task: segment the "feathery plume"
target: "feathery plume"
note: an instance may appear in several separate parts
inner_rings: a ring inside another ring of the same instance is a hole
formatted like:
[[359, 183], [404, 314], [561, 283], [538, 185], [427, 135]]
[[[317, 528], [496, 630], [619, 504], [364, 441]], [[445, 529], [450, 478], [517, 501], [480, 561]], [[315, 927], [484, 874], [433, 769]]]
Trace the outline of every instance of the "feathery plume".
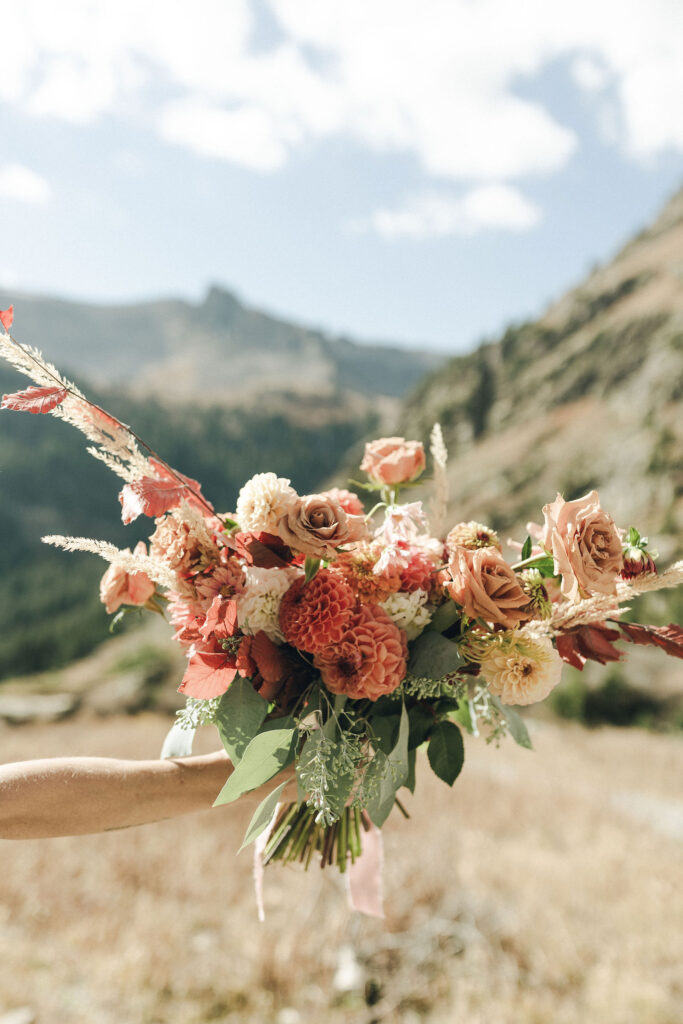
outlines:
[[430, 452], [433, 464], [433, 493], [429, 508], [429, 516], [432, 533], [440, 537], [445, 527], [448, 502], [448, 487], [447, 468], [448, 452], [444, 441], [441, 427], [439, 423], [435, 423], [430, 434]]
[[49, 535], [41, 538], [42, 542], [71, 552], [79, 551], [96, 554], [108, 562], [117, 565], [129, 572], [143, 572], [155, 582], [165, 587], [172, 588], [176, 582], [175, 574], [166, 566], [162, 560], [149, 555], [135, 554], [126, 549], [120, 549], [106, 541], [80, 537], [69, 537], [58, 535]]

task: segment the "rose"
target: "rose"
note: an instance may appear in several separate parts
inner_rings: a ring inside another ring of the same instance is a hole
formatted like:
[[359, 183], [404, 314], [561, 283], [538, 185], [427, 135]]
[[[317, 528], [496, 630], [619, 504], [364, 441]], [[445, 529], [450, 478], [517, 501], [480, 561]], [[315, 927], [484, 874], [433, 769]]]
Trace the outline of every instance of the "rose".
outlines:
[[426, 463], [424, 448], [421, 442], [413, 441], [406, 441], [401, 437], [388, 437], [366, 443], [364, 456], [360, 468], [376, 482], [385, 486], [392, 486], [415, 480], [424, 471]]
[[357, 494], [344, 489], [334, 488], [329, 489], [329, 490], [322, 492], [323, 496], [330, 498], [338, 503], [347, 514], [354, 515], [364, 515], [364, 507]]
[[544, 522], [541, 544], [553, 555], [555, 573], [562, 576], [562, 594], [574, 601], [594, 593], [616, 594], [616, 578], [623, 568], [622, 540], [611, 516], [601, 508], [597, 491], [593, 490], [581, 498], [566, 502], [559, 494], [554, 502], [546, 505], [543, 510]]
[[[100, 598], [108, 614], [115, 612], [123, 604], [138, 606], [144, 606], [154, 593], [156, 588], [154, 582], [143, 572], [130, 572], [120, 566], [112, 563], [103, 576], [100, 583]], [[134, 551], [136, 555], [147, 555], [145, 544], [141, 541], [137, 545]]]
[[488, 622], [502, 625], [507, 628], [513, 628], [521, 621], [530, 618], [528, 610], [529, 598], [523, 589], [516, 574], [495, 547], [487, 547], [473, 550], [458, 547], [449, 566], [452, 578], [446, 585], [446, 589], [454, 601], [463, 606], [465, 614], [470, 618], [481, 618]]
[[336, 550], [339, 546], [370, 538], [363, 516], [348, 515], [335, 500], [322, 494], [315, 494], [302, 497], [294, 496], [287, 504], [285, 514], [278, 520], [278, 534], [285, 543], [294, 550], [310, 557], [328, 560], [334, 557]]

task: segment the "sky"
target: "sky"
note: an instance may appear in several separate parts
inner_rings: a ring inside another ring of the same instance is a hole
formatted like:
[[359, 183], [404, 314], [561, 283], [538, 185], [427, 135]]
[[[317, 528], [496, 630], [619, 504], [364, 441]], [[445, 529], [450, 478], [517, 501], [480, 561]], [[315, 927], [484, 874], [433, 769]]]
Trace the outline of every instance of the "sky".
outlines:
[[[678, 0], [525, 0], [142, 0], [117, 0], [116, 4], [83, 0], [0, 0], [3, 47], [0, 75], [0, 286], [93, 301], [124, 302], [172, 295], [199, 301], [212, 283], [234, 290], [249, 304], [335, 333], [453, 352], [466, 350], [510, 323], [534, 317], [647, 223], [683, 181], [683, 4]], [[20, 337], [20, 302], [15, 323]]]

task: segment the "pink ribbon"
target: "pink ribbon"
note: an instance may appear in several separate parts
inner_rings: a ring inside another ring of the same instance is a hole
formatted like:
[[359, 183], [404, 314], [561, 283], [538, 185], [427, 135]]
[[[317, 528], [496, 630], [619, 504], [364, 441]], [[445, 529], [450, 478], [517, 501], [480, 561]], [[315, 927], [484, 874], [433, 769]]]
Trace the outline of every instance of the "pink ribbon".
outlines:
[[346, 877], [347, 896], [351, 908], [367, 915], [380, 918], [384, 918], [383, 903], [383, 841], [380, 829], [371, 823], [370, 830], [362, 834], [362, 854], [347, 868]]

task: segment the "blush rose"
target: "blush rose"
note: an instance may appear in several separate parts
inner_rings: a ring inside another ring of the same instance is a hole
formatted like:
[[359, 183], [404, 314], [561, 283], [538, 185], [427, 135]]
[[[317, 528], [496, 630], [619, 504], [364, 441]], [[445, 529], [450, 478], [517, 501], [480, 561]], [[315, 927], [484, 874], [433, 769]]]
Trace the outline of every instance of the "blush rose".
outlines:
[[385, 486], [392, 486], [415, 480], [424, 471], [426, 463], [424, 448], [421, 442], [407, 441], [401, 437], [388, 437], [366, 443], [364, 455], [360, 468], [374, 481]]
[[290, 548], [307, 556], [328, 560], [334, 558], [336, 549], [340, 546], [368, 539], [369, 535], [363, 516], [348, 515], [338, 502], [322, 493], [301, 497], [295, 496], [287, 504], [285, 512], [278, 521], [278, 535]]
[[468, 618], [480, 618], [490, 623], [499, 624], [510, 630], [529, 617], [529, 598], [522, 588], [517, 575], [495, 547], [486, 547], [473, 550], [458, 547], [450, 563], [451, 581], [446, 583], [446, 589], [452, 599], [462, 606]]
[[[119, 609], [121, 605], [144, 606], [154, 593], [156, 588], [154, 582], [143, 572], [130, 572], [119, 566], [111, 564], [103, 576], [100, 583], [100, 599], [104, 605], [107, 613], [111, 614]], [[134, 551], [135, 555], [146, 555], [147, 551], [144, 542], [140, 541]]]
[[597, 491], [593, 490], [581, 498], [567, 502], [558, 494], [555, 501], [543, 507], [544, 521], [541, 543], [553, 555], [555, 572], [562, 577], [561, 591], [564, 596], [574, 601], [595, 593], [616, 594], [616, 580], [623, 567], [622, 541], [612, 517], [601, 508]]

